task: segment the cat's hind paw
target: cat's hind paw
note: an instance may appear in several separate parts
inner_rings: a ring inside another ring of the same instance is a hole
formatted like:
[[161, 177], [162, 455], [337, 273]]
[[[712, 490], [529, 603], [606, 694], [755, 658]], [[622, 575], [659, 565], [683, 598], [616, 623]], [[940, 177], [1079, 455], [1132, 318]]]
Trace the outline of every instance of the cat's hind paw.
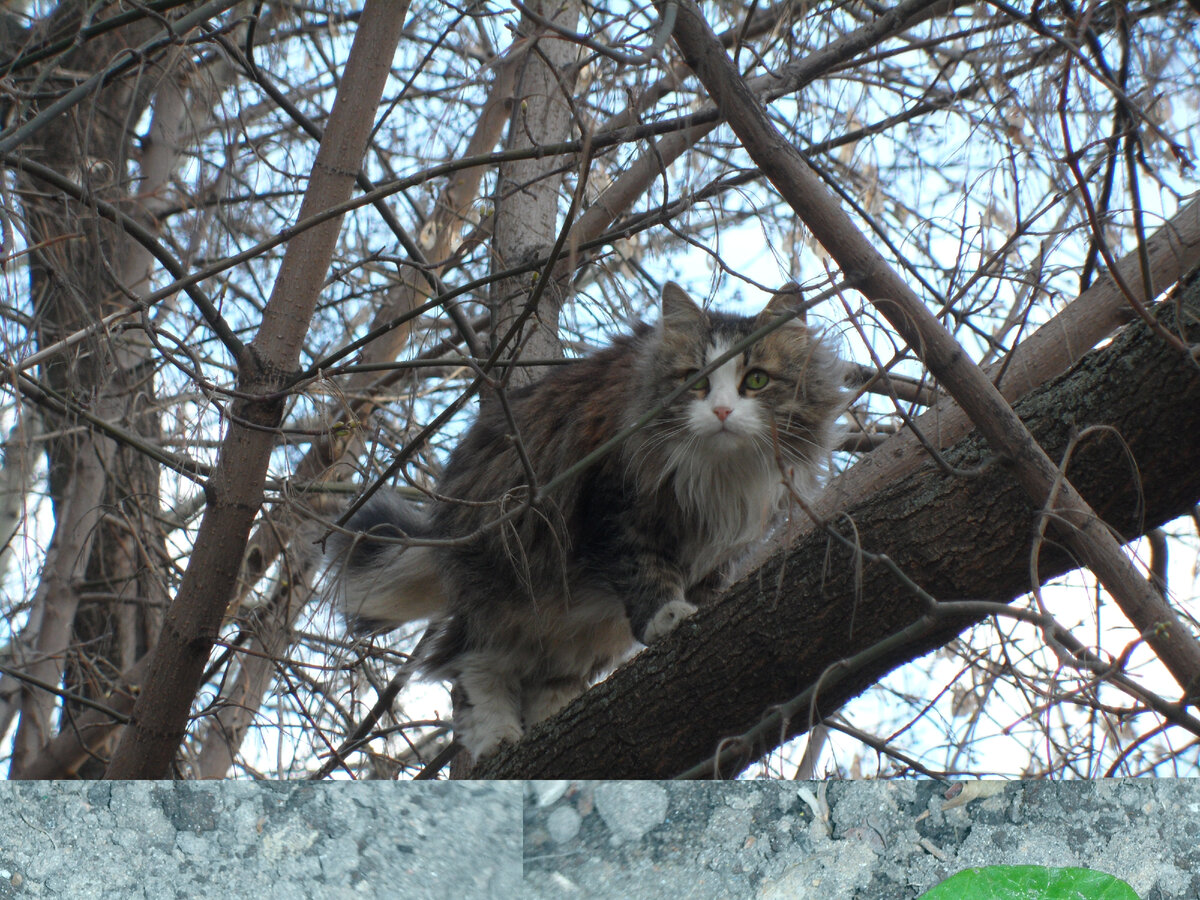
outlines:
[[697, 612], [697, 607], [683, 600], [673, 600], [662, 606], [647, 625], [641, 639], [642, 643], [649, 645], [673, 631], [682, 621]]

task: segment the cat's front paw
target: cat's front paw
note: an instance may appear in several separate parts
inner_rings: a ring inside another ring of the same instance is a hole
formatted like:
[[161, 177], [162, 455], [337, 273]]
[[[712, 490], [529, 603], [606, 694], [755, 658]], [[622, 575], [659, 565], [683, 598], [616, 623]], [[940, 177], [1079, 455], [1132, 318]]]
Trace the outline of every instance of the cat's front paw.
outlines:
[[459, 738], [465, 749], [476, 762], [494, 754], [502, 744], [519, 742], [523, 735], [523, 729], [517, 724], [498, 724], [483, 728], [477, 727], [464, 732]]
[[679, 623], [696, 612], [698, 608], [684, 600], [673, 600], [661, 607], [645, 628], [641, 639], [642, 643], [649, 645], [673, 631]]

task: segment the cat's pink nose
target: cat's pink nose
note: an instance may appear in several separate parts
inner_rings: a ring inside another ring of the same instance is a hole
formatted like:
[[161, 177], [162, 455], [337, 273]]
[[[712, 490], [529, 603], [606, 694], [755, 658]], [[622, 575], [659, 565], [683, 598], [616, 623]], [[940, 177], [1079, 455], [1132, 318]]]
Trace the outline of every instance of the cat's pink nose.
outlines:
[[723, 406], [713, 407], [713, 412], [722, 423], [728, 418], [732, 411], [731, 408]]

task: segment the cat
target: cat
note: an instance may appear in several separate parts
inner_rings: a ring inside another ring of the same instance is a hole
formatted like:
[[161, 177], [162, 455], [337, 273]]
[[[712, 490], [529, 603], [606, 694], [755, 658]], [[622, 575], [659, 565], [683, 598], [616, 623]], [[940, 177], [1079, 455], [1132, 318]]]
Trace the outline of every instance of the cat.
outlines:
[[[754, 318], [703, 310], [674, 282], [662, 291], [662, 318], [653, 326], [644, 323], [593, 355], [556, 368], [542, 380], [487, 403], [450, 456], [427, 512], [389, 492], [379, 491], [346, 524], [358, 537], [340, 536], [331, 548], [338, 603], [351, 631], [373, 634], [425, 617], [432, 621], [416, 652], [415, 666], [425, 677], [454, 681], [464, 697], [455, 710], [455, 737], [477, 761], [505, 742], [518, 740], [526, 728], [556, 712], [635, 648], [661, 639], [716, 593], [733, 559], [769, 529], [792, 490], [809, 494], [833, 443], [836, 420], [844, 408], [845, 367], [825, 339], [794, 312], [796, 290], [781, 292]], [[647, 422], [608, 453], [579, 467], [579, 460], [665, 403]], [[778, 319], [780, 327], [742, 349], [746, 336]], [[535, 490], [558, 476], [564, 480], [542, 498]], [[736, 355], [708, 370], [724, 353], [737, 347]], [[402, 537], [436, 540], [405, 546]], [[534, 503], [530, 506], [530, 469], [535, 479]]]

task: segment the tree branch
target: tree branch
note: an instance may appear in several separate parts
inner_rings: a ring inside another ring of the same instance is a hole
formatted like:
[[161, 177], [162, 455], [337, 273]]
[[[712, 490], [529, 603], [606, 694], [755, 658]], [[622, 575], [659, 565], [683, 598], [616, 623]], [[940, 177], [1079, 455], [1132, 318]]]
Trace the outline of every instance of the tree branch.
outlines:
[[[477, 768], [475, 776], [506, 778], [657, 778], [674, 776], [710, 756], [724, 738], [748, 732], [763, 716], [815, 684], [830, 667], [884, 641], [925, 615], [925, 604], [884, 565], [865, 564], [821, 533], [811, 532], [787, 549], [778, 551], [715, 604], [703, 609], [661, 644], [646, 650], [557, 715]], [[1098, 424], [1116, 429], [1122, 437], [1097, 439], [1080, 448], [1072, 463], [1072, 478], [1115, 531], [1127, 539], [1189, 511], [1200, 496], [1200, 470], [1191, 451], [1200, 428], [1200, 369], [1191, 361], [1170, 352], [1139, 321], [1063, 375], [1032, 392], [1015, 407], [1040, 444], [1057, 457], [1081, 429]], [[928, 463], [845, 512], [840, 530], [865, 549], [887, 557], [926, 592], [939, 599], [980, 598], [1006, 602], [1030, 590], [1028, 564], [1038, 512], [1005, 466], [991, 465], [969, 480], [949, 475]], [[790, 720], [747, 754], [761, 754], [829, 714], [894, 668], [948, 642], [976, 619], [953, 621], [845, 676], [837, 688], [819, 691], [811, 717]], [[946, 458], [959, 469], [977, 466], [991, 457], [987, 442], [975, 433], [946, 450]], [[1044, 581], [1079, 566], [1067, 549], [1050, 544], [1039, 551], [1039, 578]], [[1187, 337], [1200, 341], [1200, 276], [1180, 290]], [[1179, 328], [1170, 301], [1156, 308], [1164, 327]], [[1126, 447], [1142, 478], [1131, 478]]]
[[[185, 733], [188, 711], [198, 689], [221, 619], [234, 590], [252, 523], [262, 503], [266, 472], [284, 405], [276, 395], [290, 371], [294, 370], [338, 235], [340, 216], [301, 234], [290, 243], [257, 334], [239, 368], [239, 390], [264, 399], [239, 401], [236, 420], [229, 423], [216, 471], [206, 486], [207, 507], [180, 589], [169, 608], [158, 644], [152, 653], [147, 681], [104, 777], [111, 778], [165, 777]], [[407, 3], [367, 0], [344, 75], [298, 216], [300, 220], [344, 201], [352, 189], [407, 11]]]
[[1112, 594], [1124, 613], [1139, 629], [1188, 697], [1200, 689], [1200, 643], [1133, 567], [1114, 538], [1055, 463], [1032, 438], [997, 389], [855, 225], [834, 196], [791, 143], [782, 136], [740, 76], [693, 0], [675, 0], [680, 6], [674, 37], [688, 62], [720, 108], [748, 153], [846, 274], [851, 283], [866, 296], [958, 402], [994, 448], [1012, 464], [1018, 479], [1060, 535]]

